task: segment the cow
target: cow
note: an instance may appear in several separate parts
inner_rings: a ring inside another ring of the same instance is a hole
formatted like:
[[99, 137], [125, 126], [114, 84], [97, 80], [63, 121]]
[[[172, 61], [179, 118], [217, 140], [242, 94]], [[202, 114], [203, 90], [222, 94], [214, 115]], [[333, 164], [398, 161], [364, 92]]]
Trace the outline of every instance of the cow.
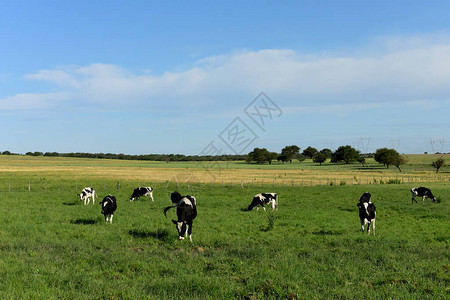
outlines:
[[368, 224], [367, 229], [367, 234], [370, 235], [370, 226], [372, 223], [373, 235], [375, 235], [375, 227], [376, 209], [375, 205], [370, 201], [366, 202], [365, 201], [361, 201], [356, 205], [359, 209], [359, 214], [361, 225], [362, 233], [364, 234], [365, 229], [365, 225]]
[[419, 187], [417, 188], [413, 188], [411, 189], [412, 199], [412, 205], [414, 202], [414, 200], [417, 204], [417, 200], [414, 198], [417, 196], [422, 197], [422, 202], [424, 202], [424, 199], [427, 198], [427, 202], [428, 202], [428, 198], [432, 200], [434, 204], [436, 202], [436, 198], [432, 193], [430, 189], [423, 187]]
[[171, 193], [171, 200], [172, 204], [176, 204], [179, 203], [179, 202], [182, 198], [181, 194], [179, 192], [175, 191], [176, 192]]
[[90, 200], [91, 197], [94, 205], [96, 195], [94, 189], [90, 187], [87, 187], [83, 189], [80, 194], [77, 194], [78, 197], [80, 197], [80, 201], [84, 201], [84, 205], [85, 205], [89, 204]]
[[[192, 230], [193, 220], [196, 218], [197, 214], [196, 200], [195, 197], [187, 195], [188, 196], [180, 196], [180, 200], [175, 204], [171, 206], [166, 207], [163, 212], [167, 219], [166, 212], [170, 209], [176, 207], [177, 211], [177, 220], [171, 220], [176, 226], [178, 233], [178, 240], [184, 240], [184, 236], [189, 236], [190, 241], [192, 242]], [[176, 198], [177, 198], [179, 194], [178, 192], [173, 192], [172, 202]]]
[[102, 209], [101, 213], [104, 214], [105, 218], [105, 222], [108, 223], [112, 224], [113, 215], [117, 208], [116, 200], [115, 196], [109, 194], [109, 195], [104, 198], [101, 203]]
[[371, 194], [367, 192], [365, 192], [360, 198], [360, 203], [367, 203], [371, 202]]
[[141, 187], [134, 189], [134, 190], [130, 198], [130, 201], [134, 201], [137, 197], [138, 200], [142, 196], [149, 196], [149, 200], [152, 199], [150, 200], [154, 201], [153, 194], [153, 188], [151, 187]]
[[256, 206], [258, 211], [260, 206], [263, 207], [264, 211], [266, 210], [264, 206], [264, 205], [269, 204], [273, 205], [272, 206], [272, 211], [277, 210], [278, 210], [278, 197], [276, 193], [259, 193], [253, 197], [253, 201], [251, 203], [248, 207], [248, 211], [251, 211]]

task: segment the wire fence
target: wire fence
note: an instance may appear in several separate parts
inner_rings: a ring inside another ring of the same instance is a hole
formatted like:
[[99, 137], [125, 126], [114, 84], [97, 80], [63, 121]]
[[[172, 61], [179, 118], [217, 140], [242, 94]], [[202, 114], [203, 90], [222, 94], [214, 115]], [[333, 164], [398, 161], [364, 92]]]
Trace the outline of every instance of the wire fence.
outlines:
[[154, 188], [170, 190], [181, 188], [186, 188], [189, 190], [193, 190], [208, 186], [218, 186], [236, 188], [282, 186], [298, 187], [313, 186], [335, 186], [358, 185], [387, 184], [400, 184], [409, 183], [414, 184], [438, 182], [450, 182], [450, 176], [441, 175], [435, 176], [361, 176], [345, 177], [341, 176], [337, 177], [310, 177], [289, 179], [212, 179], [209, 181], [196, 182], [186, 181], [151, 181], [147, 182], [141, 181], [95, 181], [89, 182], [49, 181], [36, 180], [22, 181], [13, 181], [0, 183], [0, 193], [9, 192], [74, 192], [79, 193], [84, 187], [92, 187], [98, 192], [109, 193], [113, 193], [117, 191], [127, 191], [132, 192], [134, 188], [145, 186], [150, 186]]

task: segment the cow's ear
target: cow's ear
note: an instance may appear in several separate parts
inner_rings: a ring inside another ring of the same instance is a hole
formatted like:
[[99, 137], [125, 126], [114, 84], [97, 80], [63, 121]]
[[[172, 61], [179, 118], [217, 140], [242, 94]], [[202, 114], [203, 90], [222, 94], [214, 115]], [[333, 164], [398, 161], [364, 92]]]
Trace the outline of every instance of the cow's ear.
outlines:
[[172, 222], [176, 225], [179, 223], [177, 221], [172, 219]]

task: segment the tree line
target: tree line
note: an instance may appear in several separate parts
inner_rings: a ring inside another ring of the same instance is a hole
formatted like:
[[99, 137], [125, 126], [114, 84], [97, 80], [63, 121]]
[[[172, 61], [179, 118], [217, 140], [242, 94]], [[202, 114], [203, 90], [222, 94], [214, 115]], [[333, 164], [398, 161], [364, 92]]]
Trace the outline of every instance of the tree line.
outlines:
[[[285, 163], [287, 162], [291, 163], [295, 159], [301, 162], [307, 158], [312, 159], [312, 161], [321, 165], [329, 158], [331, 163], [343, 163], [348, 164], [357, 162], [362, 164], [366, 164], [366, 158], [373, 157], [375, 161], [383, 165], [387, 168], [394, 166], [402, 173], [401, 165], [406, 164], [408, 160], [394, 149], [383, 148], [377, 149], [375, 153], [363, 154], [349, 145], [341, 146], [334, 152], [327, 148], [320, 150], [320, 151], [313, 147], [309, 146], [300, 153], [300, 147], [293, 145], [283, 147], [280, 154], [268, 151], [266, 148], [256, 148], [247, 154], [246, 161], [248, 163], [253, 163], [262, 164], [266, 163], [270, 164], [275, 160]], [[442, 157], [432, 162], [431, 166], [435, 167], [437, 172], [445, 165], [445, 161]]]
[[[108, 159], [134, 160], [157, 161], [169, 162], [186, 161], [244, 161], [247, 155], [233, 155], [229, 154], [217, 155], [194, 155], [172, 154], [154, 154], [134, 155], [107, 153], [87, 153], [79, 152], [71, 153], [43, 152], [36, 151], [34, 152], [28, 152], [24, 154], [27, 156], [35, 156], [58, 157], [85, 158]], [[21, 155], [23, 154], [12, 153], [9, 151], [4, 151], [0, 154], [7, 155]]]

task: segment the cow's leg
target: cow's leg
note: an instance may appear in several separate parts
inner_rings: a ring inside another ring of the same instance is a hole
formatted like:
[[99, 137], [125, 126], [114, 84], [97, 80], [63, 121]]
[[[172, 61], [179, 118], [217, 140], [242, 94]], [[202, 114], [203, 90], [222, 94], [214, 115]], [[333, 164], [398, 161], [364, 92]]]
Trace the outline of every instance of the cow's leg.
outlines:
[[111, 214], [110, 217], [110, 222], [109, 220], [110, 224], [112, 224], [113, 214]]
[[265, 206], [262, 206], [264, 211], [266, 211], [266, 210]]
[[375, 237], [375, 219], [372, 220], [372, 226], [373, 234]]
[[361, 226], [362, 234], [364, 234], [365, 228], [365, 221], [361, 220]]
[[150, 192], [149, 199], [153, 200], [151, 201], [154, 202], [153, 194], [154, 193]]
[[367, 223], [367, 234], [370, 235], [370, 229], [371, 223], [369, 220]]
[[192, 224], [194, 223], [191, 223], [187, 224], [188, 228], [187, 232], [186, 232], [189, 237], [189, 238], [192, 243]]

